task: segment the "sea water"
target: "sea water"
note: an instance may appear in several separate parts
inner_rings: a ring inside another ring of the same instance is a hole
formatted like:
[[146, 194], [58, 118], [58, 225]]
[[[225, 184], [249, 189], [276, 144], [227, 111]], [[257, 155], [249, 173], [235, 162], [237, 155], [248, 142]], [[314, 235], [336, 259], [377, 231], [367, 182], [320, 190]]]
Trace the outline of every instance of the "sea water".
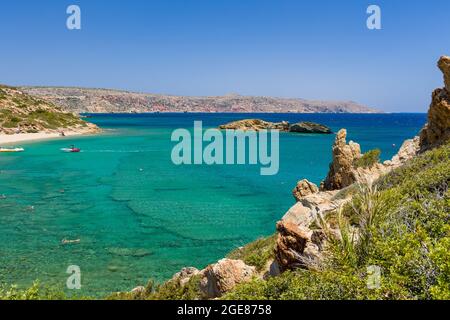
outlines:
[[[297, 181], [305, 178], [317, 184], [327, 175], [334, 135], [280, 133], [280, 166], [278, 174], [273, 176], [260, 176], [259, 166], [245, 165], [197, 165], [175, 166], [171, 160], [171, 151], [175, 143], [170, 141], [172, 130], [179, 128], [192, 128], [195, 120], [201, 120], [205, 128], [244, 118], [261, 118], [268, 121], [312, 121], [328, 125], [335, 132], [341, 128], [347, 128], [348, 139], [360, 143], [363, 151], [375, 148], [381, 149], [383, 160], [391, 158], [397, 151], [403, 141], [416, 135], [426, 121], [426, 114], [158, 114], [116, 115], [93, 115], [88, 119], [104, 129], [103, 133], [95, 136], [68, 138], [21, 144], [27, 151], [19, 154], [0, 154], [0, 284], [15, 284], [28, 287], [34, 280], [65, 290], [68, 265], [80, 266], [82, 288], [74, 294], [102, 297], [114, 291], [129, 290], [138, 285], [145, 285], [149, 279], [164, 281], [185, 266], [203, 267], [218, 260], [234, 249], [258, 238], [274, 234], [275, 224], [294, 203], [291, 192]], [[60, 149], [72, 144], [82, 149], [81, 153], [63, 153]], [[62, 244], [63, 239], [80, 241], [72, 244]]]

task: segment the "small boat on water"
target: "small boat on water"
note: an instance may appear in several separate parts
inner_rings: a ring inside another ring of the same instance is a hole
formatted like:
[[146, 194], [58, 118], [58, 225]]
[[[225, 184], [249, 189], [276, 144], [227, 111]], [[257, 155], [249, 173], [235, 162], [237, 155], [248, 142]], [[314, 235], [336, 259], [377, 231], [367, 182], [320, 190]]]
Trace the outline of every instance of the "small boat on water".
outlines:
[[62, 148], [61, 150], [65, 152], [72, 153], [77, 153], [81, 151], [80, 149], [75, 147], [73, 145], [68, 148]]
[[15, 152], [22, 152], [25, 150], [22, 148], [6, 148], [0, 147], [0, 152], [4, 153]]

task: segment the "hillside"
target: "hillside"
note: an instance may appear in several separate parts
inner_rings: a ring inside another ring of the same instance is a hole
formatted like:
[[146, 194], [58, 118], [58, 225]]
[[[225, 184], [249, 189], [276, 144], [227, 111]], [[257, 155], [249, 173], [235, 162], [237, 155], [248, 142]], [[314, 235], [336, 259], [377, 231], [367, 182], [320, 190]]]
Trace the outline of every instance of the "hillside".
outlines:
[[267, 97], [257, 97], [234, 95], [211, 97], [192, 97], [161, 95], [102, 89], [67, 88], [49, 87], [24, 87], [20, 89], [29, 94], [53, 103], [68, 111], [80, 113], [133, 113], [156, 112], [240, 112], [255, 113], [259, 112], [298, 113], [373, 113], [378, 111], [351, 101], [312, 101], [301, 99], [291, 99]]
[[36, 98], [29, 95], [16, 88], [2, 85], [0, 87], [0, 133], [6, 134], [48, 132], [59, 132], [65, 130], [94, 131], [97, 130], [97, 127], [82, 120], [76, 115], [72, 113], [63, 112], [60, 108], [45, 100]]

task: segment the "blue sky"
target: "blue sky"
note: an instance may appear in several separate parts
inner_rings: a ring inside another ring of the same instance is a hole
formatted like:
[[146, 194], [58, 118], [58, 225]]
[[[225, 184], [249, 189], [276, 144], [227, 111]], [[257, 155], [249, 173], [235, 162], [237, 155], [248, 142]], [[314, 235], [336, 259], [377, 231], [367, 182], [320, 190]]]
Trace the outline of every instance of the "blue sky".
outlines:
[[[52, 0], [32, 1], [17, 0], [0, 3], [0, 83], [15, 85], [40, 85], [101, 87], [180, 95], [221, 95], [230, 93], [315, 99], [339, 99], [352, 100], [387, 111], [402, 112], [425, 112], [429, 106], [432, 89], [442, 86], [442, 77], [435, 64], [440, 55], [450, 55], [450, 0], [396, 0], [378, 1], [351, 0], [339, 1], [261, 0], [86, 0], [78, 1]], [[80, 5], [82, 12], [82, 30], [71, 31], [66, 28], [66, 7], [71, 4]], [[366, 25], [366, 9], [371, 4], [380, 5], [382, 12], [382, 30], [367, 30]]]

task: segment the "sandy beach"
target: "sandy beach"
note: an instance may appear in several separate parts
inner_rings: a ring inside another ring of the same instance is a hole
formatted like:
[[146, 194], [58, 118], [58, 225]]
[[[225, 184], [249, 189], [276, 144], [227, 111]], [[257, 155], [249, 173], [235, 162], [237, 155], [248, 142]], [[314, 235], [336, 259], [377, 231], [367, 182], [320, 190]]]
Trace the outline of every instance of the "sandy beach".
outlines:
[[59, 138], [64, 139], [62, 138], [82, 135], [93, 134], [92, 130], [88, 130], [84, 131], [64, 131], [65, 136], [64, 137], [57, 133], [56, 132], [52, 133], [45, 132], [33, 133], [28, 133], [10, 134], [12, 135], [4, 134], [0, 134], [0, 146], [10, 145], [15, 144], [22, 142], [26, 142], [42, 140]]

